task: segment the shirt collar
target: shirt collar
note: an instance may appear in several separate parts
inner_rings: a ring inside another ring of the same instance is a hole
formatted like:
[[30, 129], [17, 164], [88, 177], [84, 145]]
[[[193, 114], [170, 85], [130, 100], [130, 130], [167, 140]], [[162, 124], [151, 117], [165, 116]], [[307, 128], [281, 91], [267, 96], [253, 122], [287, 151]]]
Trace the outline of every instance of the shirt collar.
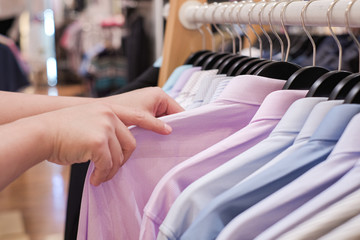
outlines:
[[279, 119], [283, 117], [285, 113], [293, 102], [301, 98], [304, 98], [308, 90], [279, 90], [271, 93], [267, 95], [263, 102], [251, 121], [253, 122], [264, 119]]
[[[329, 101], [324, 101], [320, 102], [314, 106], [307, 119], [304, 125], [295, 140], [295, 142], [307, 140], [311, 139], [310, 138], [326, 115], [330, 110], [332, 108], [343, 103], [343, 100], [333, 100]], [[306, 100], [317, 99], [324, 99], [326, 100], [328, 98], [306, 98]]]
[[356, 114], [351, 120], [349, 124], [347, 126], [344, 132], [335, 147], [333, 151], [333, 153], [348, 152], [360, 152], [359, 141], [360, 143], [360, 114]]
[[338, 106], [333, 107], [323, 120], [312, 136], [309, 141], [322, 140], [337, 141], [339, 139], [353, 116], [360, 112], [360, 104], [343, 104]]
[[259, 76], [251, 75], [243, 75], [232, 78], [219, 97], [214, 103], [228, 101], [245, 103], [257, 105], [260, 105], [268, 94], [274, 91], [282, 89], [283, 85], [285, 84], [285, 80], [279, 80], [267, 78]]
[[[320, 100], [316, 98], [303, 98], [294, 102], [288, 109], [280, 121], [275, 128], [271, 133], [271, 135], [277, 134], [280, 133], [288, 133], [290, 132], [297, 133], [300, 131], [312, 109]], [[294, 91], [296, 90], [292, 90], [290, 91]]]

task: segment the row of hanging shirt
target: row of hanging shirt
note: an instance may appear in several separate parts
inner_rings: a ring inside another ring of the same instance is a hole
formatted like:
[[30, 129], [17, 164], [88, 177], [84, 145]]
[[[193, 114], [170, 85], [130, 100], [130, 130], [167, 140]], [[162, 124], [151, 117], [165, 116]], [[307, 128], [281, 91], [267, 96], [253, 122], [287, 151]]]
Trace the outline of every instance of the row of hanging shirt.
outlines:
[[[195, 66], [184, 65], [175, 70], [169, 80], [174, 82], [164, 86], [165, 90], [185, 107], [186, 111], [161, 118], [173, 127], [173, 133], [167, 136], [160, 135], [135, 126], [130, 129], [137, 142], [137, 148], [129, 159], [112, 179], [98, 187], [90, 186], [89, 177], [95, 167], [91, 162], [86, 178], [81, 206], [78, 234], [78, 239], [274, 239], [354, 239], [360, 236], [358, 203], [360, 196], [359, 154], [360, 118], [359, 92], [360, 88], [360, 74], [341, 71], [318, 70], [314, 73], [306, 69], [322, 69], [315, 66], [302, 68], [291, 63], [270, 62], [273, 66], [236, 76], [222, 75], [221, 69], [201, 70], [207, 65]], [[196, 62], [208, 52], [190, 56], [187, 62]], [[311, 80], [302, 78], [303, 82], [290, 80], [306, 72]], [[210, 53], [203, 63], [216, 54]], [[284, 81], [284, 71], [290, 76]], [[283, 77], [275, 79], [274, 74]], [[232, 68], [224, 63], [223, 67]]]

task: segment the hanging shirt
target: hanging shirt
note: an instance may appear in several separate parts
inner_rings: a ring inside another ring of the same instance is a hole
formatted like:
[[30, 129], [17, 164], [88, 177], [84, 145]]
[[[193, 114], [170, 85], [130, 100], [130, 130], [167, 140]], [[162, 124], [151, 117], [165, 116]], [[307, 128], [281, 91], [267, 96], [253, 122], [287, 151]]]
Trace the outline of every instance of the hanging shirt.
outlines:
[[[336, 106], [329, 112], [307, 144], [291, 155], [273, 164], [270, 168], [260, 171], [227, 192], [229, 197], [224, 194], [218, 198], [223, 203], [232, 204], [231, 213], [227, 215], [221, 223], [216, 225], [216, 229], [221, 229], [225, 224], [229, 223], [224, 230], [219, 239], [237, 239], [240, 235], [242, 239], [253, 239], [259, 234], [279, 219], [285, 209], [277, 208], [277, 202], [271, 199], [276, 199], [283, 202], [292, 197], [287, 195], [280, 199], [276, 196], [280, 194], [272, 194], [301, 175], [309, 169], [326, 160], [351, 119], [355, 115], [360, 111], [360, 105], [344, 104], [345, 105]], [[214, 216], [225, 210], [226, 207], [217, 211], [209, 211], [212, 216], [214, 212]], [[217, 198], [212, 205], [219, 208]], [[292, 194], [298, 192], [293, 189]], [[209, 220], [215, 219], [210, 216]], [[203, 219], [199, 214], [199, 219]], [[264, 201], [258, 202], [263, 199]]]
[[357, 215], [357, 216], [344, 223], [344, 224], [336, 228], [327, 234], [318, 239], [321, 240], [327, 240], [342, 239], [353, 240], [360, 239], [360, 230], [359, 225], [360, 219], [360, 215]]
[[218, 75], [210, 76], [212, 77], [202, 79], [199, 89], [196, 93], [192, 100], [191, 104], [187, 107], [187, 109], [191, 109], [196, 108], [202, 105], [206, 96], [212, 89], [210, 91], [210, 87], [211, 89], [213, 85], [219, 83], [222, 79], [229, 78], [222, 74], [216, 74]]
[[349, 195], [330, 206], [306, 221], [297, 226], [279, 237], [278, 240], [285, 240], [290, 239], [295, 240], [318, 239], [322, 236], [330, 232], [337, 227], [343, 224], [352, 218], [360, 214], [360, 189], [358, 189]]
[[292, 154], [305, 145], [319, 126], [321, 122], [325, 117], [328, 112], [335, 106], [342, 104], [344, 100], [340, 100], [324, 101], [328, 98], [320, 98], [324, 100], [323, 102], [319, 102], [313, 109], [306, 120], [304, 125], [299, 133], [295, 139], [294, 143], [288, 148], [282, 152], [277, 156], [271, 160], [271, 165], [270, 163], [263, 167], [262, 169], [269, 167], [273, 164], [288, 156]]
[[174, 86], [181, 75], [185, 70], [192, 68], [192, 65], [184, 65], [177, 67], [171, 74], [167, 81], [165, 83], [162, 88], [166, 93], [170, 92], [173, 87]]
[[201, 70], [201, 67], [194, 67], [189, 69], [188, 69], [183, 72], [172, 88], [168, 93], [168, 95], [175, 99], [180, 93], [183, 88], [186, 84], [189, 79], [191, 78], [192, 74]]
[[228, 78], [222, 81], [217, 85], [216, 89], [210, 99], [209, 102], [210, 103], [214, 102], [221, 94], [226, 87], [229, 83], [231, 80], [231, 78]]
[[181, 106], [185, 108], [185, 103], [190, 95], [194, 93], [199, 86], [199, 84], [201, 81], [201, 79], [210, 77], [211, 75], [215, 75], [217, 72], [217, 70], [208, 70], [204, 71], [201, 71], [195, 72], [187, 82], [184, 87], [181, 91], [180, 93], [175, 99]]
[[[315, 167], [277, 193], [285, 195], [291, 191], [292, 194], [283, 201], [278, 202], [276, 206], [280, 209], [285, 209], [281, 213], [279, 217], [283, 216], [287, 213], [289, 214], [277, 222], [257, 237], [259, 239], [277, 239], [282, 234], [303, 222], [322, 210], [346, 196], [360, 187], [360, 169], [358, 166], [358, 162], [360, 155], [360, 149], [358, 145], [360, 138], [360, 129], [359, 125], [360, 119], [360, 115], [356, 115], [351, 121], [337, 144], [328, 159], [324, 162]], [[294, 194], [293, 189], [297, 189]]]
[[190, 225], [195, 217], [203, 208], [205, 203], [210, 201], [215, 197], [245, 178], [272, 159], [292, 144], [295, 138], [301, 129], [308, 116], [316, 104], [324, 100], [324, 98], [305, 98], [297, 101], [293, 104], [275, 128], [267, 138], [238, 156], [225, 163], [197, 180], [186, 188], [177, 198], [171, 207], [165, 219], [159, 229], [158, 239], [178, 239]]
[[231, 159], [267, 137], [285, 113], [291, 104], [296, 100], [305, 96], [307, 91], [284, 90], [280, 90], [269, 94], [261, 105], [259, 109], [249, 124], [249, 125], [227, 138], [178, 165], [169, 171], [159, 182], [153, 192], [144, 210], [144, 214], [141, 228], [140, 239], [155, 239], [158, 232], [158, 228], [162, 222], [175, 199], [187, 186], [203, 175], [219, 166], [226, 161]]
[[130, 158], [122, 167], [112, 179], [96, 187], [90, 185], [89, 178], [95, 165], [90, 164], [84, 188], [79, 224], [78, 239], [138, 239], [143, 209], [157, 183], [163, 175], [176, 165], [225, 138], [247, 125], [258, 109], [263, 100], [269, 93], [282, 88], [285, 81], [277, 80], [256, 76], [239, 76], [234, 78], [218, 99], [214, 103], [195, 109], [163, 117], [163, 120], [173, 127], [173, 132], [166, 136], [136, 127], [131, 129], [139, 147], [137, 147]]
[[[198, 103], [201, 105], [199, 106], [205, 105], [209, 103], [217, 88], [220, 83], [224, 81], [228, 81], [234, 77], [225, 77], [223, 78], [217, 78], [213, 81], [212, 81], [206, 94], [202, 102]], [[197, 102], [193, 103], [196, 104], [197, 104]]]
[[[181, 102], [181, 106], [185, 109], [187, 110], [191, 109], [189, 108], [192, 103], [193, 102], [196, 95], [197, 94], [201, 92], [206, 92], [206, 89], [208, 89], [210, 82], [219, 75], [216, 74], [217, 70], [213, 70], [213, 72], [210, 72], [202, 75], [195, 84], [190, 90], [185, 100]], [[199, 87], [204, 87], [205, 91], [204, 91]]]

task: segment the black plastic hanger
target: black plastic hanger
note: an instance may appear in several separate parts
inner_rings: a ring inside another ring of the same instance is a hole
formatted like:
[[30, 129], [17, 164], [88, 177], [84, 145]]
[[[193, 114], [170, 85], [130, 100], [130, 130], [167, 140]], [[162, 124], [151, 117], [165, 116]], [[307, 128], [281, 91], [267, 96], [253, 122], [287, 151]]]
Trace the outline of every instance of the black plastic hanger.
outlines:
[[306, 66], [308, 67], [303, 67], [298, 70], [291, 75], [286, 82], [283, 88], [284, 89], [301, 89], [305, 90], [310, 89], [310, 88], [316, 80], [326, 73], [330, 71], [322, 67], [314, 66]]
[[291, 75], [297, 71], [301, 67], [298, 65], [293, 63], [287, 62], [271, 62], [267, 64], [266, 64], [258, 69], [255, 73], [255, 75], [278, 79], [285, 80], [289, 79]]
[[314, 82], [306, 96], [307, 97], [329, 97], [330, 94], [338, 83], [346, 77], [350, 75], [351, 73], [352, 72], [344, 71], [332, 71], [327, 73], [326, 73]]
[[246, 56], [233, 56], [231, 57], [226, 60], [218, 67], [219, 71], [219, 74], [227, 74], [227, 73], [233, 64], [238, 61], [242, 59], [247, 58]]
[[233, 59], [231, 58], [238, 56], [235, 54], [229, 54], [227, 55], [226, 55], [219, 59], [213, 66], [214, 69], [219, 69], [220, 71], [220, 67], [226, 62], [228, 62], [229, 59]]
[[247, 58], [243, 58], [239, 60], [238, 60], [232, 64], [226, 74], [228, 76], [237, 76], [235, 75], [236, 73], [243, 65], [252, 60], [258, 59], [259, 58], [251, 57], [245, 57]]
[[199, 51], [198, 51], [194, 53], [191, 54], [187, 59], [184, 64], [184, 65], [189, 64], [195, 65], [194, 64], [199, 57], [204, 54], [207, 53], [212, 52], [209, 50], [201, 50]]
[[[344, 102], [347, 103], [360, 103], [360, 73], [355, 73], [350, 75], [341, 81], [331, 94], [329, 98], [334, 99], [342, 99], [345, 94], [346, 94]], [[349, 13], [352, 7], [356, 0], [352, 0], [346, 9], [345, 13], [346, 27], [350, 37], [351, 37], [357, 46], [358, 47], [358, 51], [359, 63], [360, 64], [360, 44], [357, 38], [352, 31], [352, 30], [349, 25], [349, 20], [350, 16]], [[358, 67], [358, 71], [360, 71], [360, 65]]]
[[[285, 59], [285, 61], [272, 61], [262, 66], [254, 73], [255, 75], [284, 80], [286, 80], [295, 72], [300, 68], [300, 66], [296, 64], [288, 62], [287, 61], [288, 56], [290, 48], [290, 39], [284, 24], [283, 13], [285, 9], [289, 4], [291, 2], [289, 2], [282, 8], [281, 13], [281, 23], [288, 42], [288, 47]], [[273, 7], [270, 12], [269, 15], [270, 26], [273, 32], [276, 33], [273, 29], [271, 21], [271, 14], [274, 8], [278, 3], [273, 6]], [[280, 37], [277, 34], [277, 37], [283, 49], [283, 43]], [[284, 58], [283, 51], [282, 52], [282, 58]]]
[[344, 103], [351, 103], [360, 104], [360, 83], [357, 83], [351, 90], [347, 95], [344, 101]]
[[237, 57], [240, 55], [234, 54], [230, 54], [228, 55], [223, 57], [218, 61], [214, 64], [214, 68], [217, 69], [219, 69], [219, 73], [220, 73], [220, 69], [224, 64], [228, 64], [230, 60]]
[[213, 55], [208, 57], [204, 63], [202, 64], [202, 68], [203, 70], [207, 70], [214, 69], [214, 66], [220, 59], [229, 55], [229, 53], [217, 53]]
[[[330, 71], [322, 67], [316, 66], [316, 44], [313, 38], [307, 29], [304, 23], [304, 13], [311, 2], [308, 2], [304, 7], [301, 14], [302, 26], [303, 30], [306, 34], [307, 38], [302, 37], [298, 38], [298, 42], [295, 46], [295, 49], [300, 49], [301, 54], [308, 54], [312, 50], [313, 61], [312, 62], [312, 66], [303, 67], [298, 70], [292, 74], [284, 85], [283, 89], [302, 89], [306, 90], [311, 88], [312, 86], [320, 77], [329, 72]], [[311, 45], [308, 44], [308, 40], [310, 40]]]
[[347, 98], [346, 97], [355, 85], [360, 82], [360, 73], [355, 73], [346, 77], [338, 83], [330, 94], [329, 99], [330, 100], [343, 99]]
[[315, 81], [306, 96], [309, 97], [329, 97], [331, 93], [340, 82], [348, 76], [351, 75], [351, 72], [345, 71], [341, 71], [342, 61], [342, 48], [341, 44], [339, 40], [333, 31], [331, 25], [331, 16], [333, 8], [337, 1], [333, 1], [327, 11], [328, 29], [329, 27], [330, 32], [338, 47], [339, 54], [338, 65], [338, 71], [332, 71], [325, 74]]
[[208, 58], [217, 53], [215, 52], [206, 52], [202, 54], [195, 60], [195, 63], [194, 61], [193, 66], [202, 66], [207, 59]]
[[258, 59], [254, 59], [250, 61], [249, 61], [242, 66], [236, 71], [235, 76], [240, 75], [246, 74], [252, 67], [260, 63], [267, 62], [270, 60], [259, 59], [258, 57]]
[[[232, 41], [232, 53], [229, 53], [223, 56], [218, 59], [213, 63], [210, 64], [206, 67], [210, 67], [213, 69], [219, 69], [222, 64], [229, 59], [235, 56], [240, 56], [236, 54], [237, 50], [236, 47], [236, 43], [235, 38], [233, 33], [230, 29], [229, 27], [225, 27], [226, 31], [228, 32], [231, 37]], [[239, 48], [241, 45], [241, 38], [238, 34], [239, 42]], [[233, 7], [232, 10], [234, 9]]]
[[252, 75], [254, 75], [256, 71], [262, 67], [264, 65], [272, 61], [268, 60], [265, 60], [256, 64], [248, 70], [245, 74]]

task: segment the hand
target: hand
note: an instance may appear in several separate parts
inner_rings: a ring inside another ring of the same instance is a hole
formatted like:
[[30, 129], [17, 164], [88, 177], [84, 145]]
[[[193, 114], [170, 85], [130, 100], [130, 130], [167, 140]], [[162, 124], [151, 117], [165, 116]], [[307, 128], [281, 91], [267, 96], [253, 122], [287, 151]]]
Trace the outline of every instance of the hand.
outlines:
[[[0, 119], [0, 138], [7, 140], [0, 143], [0, 168], [7, 169], [0, 176], [0, 190], [28, 169], [45, 159], [60, 164], [68, 164], [84, 162], [91, 160], [96, 164], [90, 180], [93, 185], [97, 185], [112, 178], [120, 167], [124, 164], [134, 150], [136, 143], [127, 126], [134, 125], [163, 134], [171, 133], [171, 128], [156, 117], [179, 112], [183, 110], [174, 100], [169, 97], [159, 88], [147, 88], [144, 89], [101, 99], [66, 97], [51, 97], [39, 95], [31, 95], [15, 93], [0, 92], [3, 101], [10, 104], [3, 104], [1, 109], [5, 117]], [[17, 110], [13, 111], [15, 105]]]
[[145, 111], [128, 108], [119, 105], [102, 103], [94, 103], [64, 109], [36, 116], [41, 116], [48, 126], [48, 134], [51, 138], [50, 145], [50, 153], [47, 159], [52, 162], [60, 164], [70, 164], [84, 162], [90, 160], [94, 162], [95, 168], [90, 180], [93, 185], [97, 185], [112, 178], [118, 170], [126, 161], [134, 150], [136, 145], [136, 141], [126, 126], [127, 125], [136, 125], [163, 134], [170, 134], [171, 128], [160, 120], [152, 116]]
[[149, 113], [153, 116], [159, 117], [180, 112], [184, 110], [178, 103], [164, 92], [161, 88], [157, 87], [142, 88], [144, 89], [135, 90], [130, 92], [112, 96], [103, 98], [99, 101], [101, 101], [113, 104], [117, 104], [135, 109], [140, 109]]

